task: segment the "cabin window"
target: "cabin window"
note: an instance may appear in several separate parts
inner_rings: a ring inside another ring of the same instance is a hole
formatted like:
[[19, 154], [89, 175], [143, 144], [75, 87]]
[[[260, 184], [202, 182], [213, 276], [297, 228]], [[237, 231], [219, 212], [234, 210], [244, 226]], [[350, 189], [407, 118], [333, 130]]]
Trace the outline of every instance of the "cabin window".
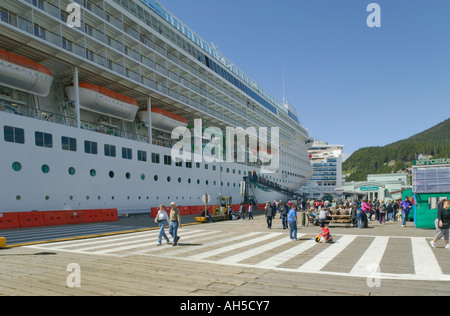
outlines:
[[126, 159], [130, 159], [131, 161], [132, 157], [132, 149], [130, 148], [122, 147], [122, 158]]
[[93, 154], [97, 154], [98, 152], [97, 146], [97, 142], [90, 141], [86, 141], [84, 142], [85, 146], [85, 153]]
[[35, 142], [36, 146], [50, 148], [53, 148], [52, 135], [48, 133], [39, 132], [35, 132]]
[[17, 162], [13, 162], [12, 167], [13, 170], [16, 171], [20, 171], [22, 167], [20, 163], [16, 161]]
[[141, 161], [146, 162], [147, 160], [147, 153], [146, 151], [138, 150], [138, 160]]
[[152, 163], [160, 163], [160, 155], [156, 153], [152, 153]]
[[4, 127], [4, 139], [5, 141], [10, 142], [24, 144], [24, 129], [15, 127], [5, 126]]
[[112, 157], [116, 157], [116, 146], [108, 144], [105, 144], [104, 147], [104, 155], [107, 156]]
[[74, 138], [62, 136], [61, 139], [62, 149], [65, 150], [71, 151], [75, 151], [77, 150], [77, 146], [76, 139]]

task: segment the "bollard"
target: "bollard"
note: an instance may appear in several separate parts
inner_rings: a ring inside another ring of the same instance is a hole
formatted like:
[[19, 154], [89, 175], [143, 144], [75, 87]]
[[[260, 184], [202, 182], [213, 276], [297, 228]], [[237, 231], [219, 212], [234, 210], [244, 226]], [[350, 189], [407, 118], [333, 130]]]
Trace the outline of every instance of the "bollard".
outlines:
[[0, 237], [0, 248], [5, 248], [6, 246], [6, 238], [4, 237]]

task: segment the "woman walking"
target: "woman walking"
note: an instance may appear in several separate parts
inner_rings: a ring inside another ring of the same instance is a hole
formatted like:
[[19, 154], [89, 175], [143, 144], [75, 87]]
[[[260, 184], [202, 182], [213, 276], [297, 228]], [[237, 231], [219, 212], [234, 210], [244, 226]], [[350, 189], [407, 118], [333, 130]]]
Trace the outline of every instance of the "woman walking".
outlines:
[[164, 209], [164, 205], [160, 203], [159, 208], [160, 208], [155, 218], [155, 222], [157, 222], [159, 226], [160, 231], [159, 229], [158, 244], [156, 245], [161, 246], [162, 237], [164, 237], [168, 245], [169, 239], [164, 231], [169, 222], [169, 218], [167, 213]]
[[433, 248], [436, 248], [436, 242], [443, 237], [446, 244], [445, 248], [450, 249], [449, 241], [450, 219], [450, 200], [445, 200], [441, 201], [440, 206], [438, 209], [438, 215], [436, 221], [435, 219], [436, 234], [434, 238], [430, 243]]

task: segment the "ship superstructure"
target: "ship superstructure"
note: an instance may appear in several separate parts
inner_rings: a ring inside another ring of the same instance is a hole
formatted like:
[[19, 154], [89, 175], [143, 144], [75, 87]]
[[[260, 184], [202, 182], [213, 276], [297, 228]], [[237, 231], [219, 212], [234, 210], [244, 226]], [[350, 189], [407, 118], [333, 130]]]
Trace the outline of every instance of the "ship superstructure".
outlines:
[[[277, 101], [254, 81], [158, 3], [152, 0], [76, 0], [3, 0], [0, 5], [0, 147], [1, 211], [6, 212], [116, 208], [120, 210], [143, 209], [174, 201], [181, 205], [202, 205], [201, 194], [232, 196], [235, 202], [240, 202], [241, 181], [245, 176], [254, 180], [247, 189], [259, 201], [283, 199], [297, 191], [312, 174], [305, 143], [309, 132], [299, 121], [297, 113], [291, 105]], [[244, 161], [233, 162], [182, 160], [173, 159], [172, 147], [180, 140], [172, 137], [173, 128], [184, 127], [194, 135], [195, 121], [201, 120], [201, 141], [192, 139], [192, 153], [198, 144], [204, 150], [214, 139], [202, 133], [211, 126], [225, 132], [227, 127], [268, 127], [268, 153], [279, 155], [279, 164], [268, 173], [263, 173], [266, 163], [252, 158], [258, 154], [246, 148]], [[271, 127], [279, 127], [278, 146], [271, 145]]]

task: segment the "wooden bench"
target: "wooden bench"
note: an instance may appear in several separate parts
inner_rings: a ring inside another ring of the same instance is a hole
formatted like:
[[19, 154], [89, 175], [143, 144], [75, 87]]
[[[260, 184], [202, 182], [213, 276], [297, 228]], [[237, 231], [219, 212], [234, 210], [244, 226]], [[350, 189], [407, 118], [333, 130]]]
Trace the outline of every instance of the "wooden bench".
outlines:
[[222, 221], [229, 219], [226, 217], [229, 215], [212, 215], [211, 218], [213, 222]]
[[331, 215], [331, 220], [328, 222], [333, 223], [342, 223], [346, 225], [346, 227], [352, 223], [352, 219], [350, 215]]

